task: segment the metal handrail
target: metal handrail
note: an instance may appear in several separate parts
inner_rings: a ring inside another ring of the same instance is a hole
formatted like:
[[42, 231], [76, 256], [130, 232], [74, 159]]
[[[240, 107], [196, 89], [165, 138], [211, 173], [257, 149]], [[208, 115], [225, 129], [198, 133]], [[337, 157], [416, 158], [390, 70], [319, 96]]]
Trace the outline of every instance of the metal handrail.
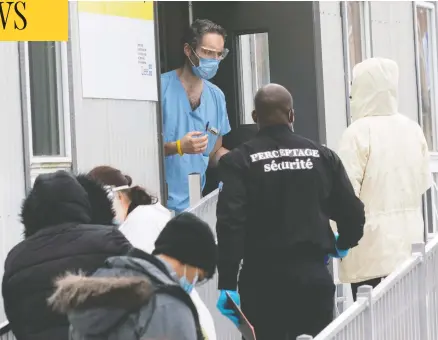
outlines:
[[219, 189], [215, 189], [214, 191], [210, 193], [206, 196], [201, 198], [197, 203], [187, 209], [186, 211], [191, 213], [196, 212], [197, 209], [202, 206], [208, 204], [206, 203], [212, 200], [217, 199], [217, 197], [219, 193]]
[[[364, 311], [367, 307], [367, 300], [358, 300], [351, 305], [348, 309], [348, 313], [343, 313], [340, 315], [321, 332], [315, 339], [316, 340], [322, 339], [326, 339], [327, 335], [331, 335], [331, 336], [335, 335], [341, 331], [344, 325], [349, 323], [353, 320]], [[308, 338], [311, 339], [313, 338]]]
[[413, 256], [407, 260], [402, 264], [393, 272], [384, 279], [377, 287], [373, 289], [373, 300], [378, 300], [385, 294], [394, 286], [414, 268], [421, 262], [420, 256]]
[[[368, 290], [368, 299], [360, 299], [330, 324], [315, 338], [304, 334], [296, 339], [302, 340], [319, 339], [323, 340], [346, 339], [345, 334], [355, 334], [355, 339], [377, 340], [384, 339], [409, 339], [414, 333], [423, 340], [436, 340], [438, 333], [438, 320], [435, 316], [438, 308], [438, 301], [436, 297], [438, 293], [438, 235], [426, 245], [422, 243], [412, 245], [412, 256], [387, 277], [373, 290], [371, 286], [359, 287], [363, 291]], [[358, 326], [356, 321], [361, 317], [365, 320]]]
[[4, 335], [11, 331], [10, 325], [8, 321], [6, 321], [0, 324], [0, 336]]

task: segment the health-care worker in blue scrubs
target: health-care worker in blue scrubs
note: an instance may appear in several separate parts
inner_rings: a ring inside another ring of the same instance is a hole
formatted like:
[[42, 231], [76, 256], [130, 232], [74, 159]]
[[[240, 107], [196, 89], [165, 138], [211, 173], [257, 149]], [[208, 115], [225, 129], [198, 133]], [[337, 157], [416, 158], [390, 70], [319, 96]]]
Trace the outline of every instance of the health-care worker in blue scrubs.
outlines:
[[209, 81], [217, 73], [220, 63], [228, 55], [228, 50], [224, 48], [226, 33], [222, 27], [208, 20], [195, 20], [184, 36], [184, 45], [183, 50], [185, 57], [184, 65], [180, 68], [161, 75], [164, 134], [166, 180], [168, 185], [168, 208], [178, 213], [189, 207], [188, 175], [192, 173], [200, 173], [202, 189], [206, 181], [206, 172], [208, 165], [215, 166], [222, 155], [229, 151], [222, 147], [222, 137], [230, 131], [230, 126], [227, 113], [225, 97], [222, 91]]

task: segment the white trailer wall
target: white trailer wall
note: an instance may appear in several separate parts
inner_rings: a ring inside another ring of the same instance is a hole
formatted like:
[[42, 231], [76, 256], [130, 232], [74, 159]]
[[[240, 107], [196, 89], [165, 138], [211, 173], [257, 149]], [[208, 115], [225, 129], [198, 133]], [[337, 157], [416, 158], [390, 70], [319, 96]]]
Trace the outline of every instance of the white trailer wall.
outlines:
[[[400, 111], [418, 122], [417, 89], [416, 81], [413, 13], [412, 1], [385, 2], [373, 1], [369, 3], [371, 22], [371, 32], [370, 36], [372, 49], [371, 55], [375, 57], [385, 57], [393, 59], [399, 64], [400, 72], [399, 105]], [[346, 96], [344, 76], [342, 20], [339, 0], [338, 1], [320, 2], [320, 12], [323, 60], [324, 93], [325, 103], [327, 144], [336, 150], [341, 134], [347, 125], [346, 114]]]
[[415, 66], [415, 54], [413, 12], [413, 5], [411, 1], [399, 1], [395, 2], [385, 1], [373, 1], [370, 6], [372, 23], [371, 27], [372, 31], [372, 42], [373, 56], [378, 57], [386, 57], [394, 60], [398, 63], [400, 71], [399, 92], [399, 111], [414, 120], [418, 122], [417, 89], [417, 82]]
[[70, 72], [71, 90], [73, 91], [72, 110], [74, 117], [75, 140], [73, 153], [76, 157], [78, 171], [87, 171], [97, 165], [110, 165], [118, 168], [130, 175], [136, 184], [142, 185], [153, 194], [160, 195], [159, 152], [159, 147], [157, 131], [157, 103], [144, 101], [93, 99], [82, 98], [81, 62], [78, 19], [77, 2], [70, 2]]
[[[12, 247], [22, 239], [22, 229], [19, 219], [19, 215], [21, 204], [25, 190], [23, 153], [20, 85], [20, 77], [18, 43], [14, 42], [1, 42], [0, 47], [0, 101], [1, 105], [0, 112], [0, 153], [1, 157], [0, 166], [0, 277], [3, 277], [3, 272], [4, 268], [3, 264], [7, 254]], [[0, 324], [6, 320], [3, 310], [3, 301], [0, 294]]]
[[[81, 66], [77, 2], [70, 2], [70, 35], [67, 47], [68, 51], [63, 57], [68, 57], [68, 87], [65, 92], [70, 105], [61, 112], [73, 124], [66, 124], [65, 135], [67, 154], [72, 156], [73, 166], [80, 171], [89, 171], [93, 166], [106, 164], [114, 166], [131, 175], [136, 184], [144, 186], [153, 194], [160, 196], [159, 148], [157, 124], [157, 103], [144, 101], [82, 99]], [[29, 103], [33, 102], [30, 96], [29, 83], [28, 53], [23, 42], [0, 43], [0, 96], [1, 100], [0, 119], [0, 153], [1, 157], [0, 176], [0, 277], [3, 277], [3, 264], [9, 250], [22, 240], [22, 228], [19, 218], [21, 203], [25, 193], [25, 189], [39, 173], [55, 171], [59, 169], [71, 169], [69, 160], [60, 162], [55, 158], [45, 157], [42, 166], [32, 156], [31, 131]], [[0, 295], [0, 323], [6, 320], [3, 310], [3, 303]]]
[[326, 122], [326, 126], [327, 146], [336, 150], [340, 137], [347, 126], [346, 111], [346, 99], [344, 75], [343, 43], [342, 36], [342, 19], [340, 13], [340, 2], [336, 1], [319, 2], [320, 11], [321, 33], [324, 91]]

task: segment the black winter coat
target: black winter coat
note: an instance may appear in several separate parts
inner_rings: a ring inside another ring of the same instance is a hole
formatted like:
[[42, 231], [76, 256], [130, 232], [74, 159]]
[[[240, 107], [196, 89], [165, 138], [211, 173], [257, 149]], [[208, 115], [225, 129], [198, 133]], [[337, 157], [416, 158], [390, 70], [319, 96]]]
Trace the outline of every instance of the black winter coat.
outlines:
[[41, 175], [36, 179], [33, 189], [24, 202], [22, 210], [22, 219], [25, 229], [25, 240], [14, 247], [7, 256], [2, 286], [5, 311], [17, 340], [67, 340], [69, 325], [66, 316], [54, 312], [47, 306], [47, 299], [54, 292], [54, 280], [68, 271], [90, 273], [102, 266], [108, 257], [126, 254], [131, 248], [130, 244], [116, 227], [110, 225], [114, 216], [111, 204], [104, 189], [98, 184], [83, 176], [74, 177], [63, 171], [53, 174]]

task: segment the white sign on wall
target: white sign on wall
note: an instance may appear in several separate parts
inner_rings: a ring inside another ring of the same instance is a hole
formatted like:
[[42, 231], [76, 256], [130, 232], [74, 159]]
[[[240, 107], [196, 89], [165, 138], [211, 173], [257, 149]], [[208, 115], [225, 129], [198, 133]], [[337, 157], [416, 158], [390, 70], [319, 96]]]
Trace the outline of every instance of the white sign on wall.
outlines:
[[153, 9], [153, 2], [100, 2], [78, 2], [82, 80], [83, 98], [92, 98], [158, 101], [156, 57], [155, 59], [155, 43]]

